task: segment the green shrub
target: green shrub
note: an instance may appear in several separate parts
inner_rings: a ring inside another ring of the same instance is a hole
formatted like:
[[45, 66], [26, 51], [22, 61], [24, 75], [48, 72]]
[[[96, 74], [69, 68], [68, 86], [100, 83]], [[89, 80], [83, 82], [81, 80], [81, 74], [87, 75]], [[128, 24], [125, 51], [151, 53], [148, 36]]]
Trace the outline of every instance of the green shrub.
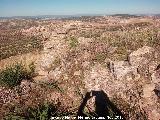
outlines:
[[77, 47], [79, 43], [77, 39], [75, 37], [71, 37], [69, 40], [70, 47], [73, 48]]
[[54, 107], [47, 103], [40, 105], [36, 108], [28, 108], [28, 112], [27, 110], [28, 114], [27, 112], [28, 115], [26, 115], [30, 118], [28, 119], [39, 120], [49, 120], [51, 116], [51, 111], [52, 113], [53, 109], [56, 109]]
[[60, 88], [57, 81], [53, 81], [55, 82], [50, 82], [46, 83], [46, 82], [39, 83], [41, 87], [42, 87], [46, 89], [55, 89], [61, 92], [64, 92], [62, 88]]
[[0, 74], [0, 84], [5, 86], [12, 87], [13, 87], [20, 84], [23, 79], [30, 79], [34, 76], [34, 72], [35, 68], [33, 63], [31, 63], [28, 67], [28, 68], [24, 65], [21, 63], [17, 63], [17, 64], [7, 67], [6, 69], [1, 71]]
[[25, 110], [21, 110], [24, 108], [20, 107], [22, 108], [18, 108], [18, 106], [14, 106], [13, 109], [14, 110], [11, 110], [9, 114], [8, 114], [3, 118], [6, 120], [27, 120], [25, 119], [30, 120], [49, 120], [51, 116], [51, 110], [52, 112], [55, 108], [49, 104], [47, 103], [43, 103], [45, 104], [42, 104], [36, 107], [29, 107]]
[[[50, 120], [52, 116], [53, 117], [59, 117], [68, 115], [72, 115], [72, 113], [64, 111], [59, 109], [59, 105], [53, 105], [47, 102], [43, 102], [45, 103], [40, 104], [37, 106], [33, 107], [29, 107], [25, 110], [23, 110], [17, 111], [16, 109], [17, 107], [15, 106], [12, 111], [3, 118], [6, 120]], [[18, 109], [23, 109], [22, 107]], [[24, 112], [19, 112], [22, 111]]]
[[103, 53], [98, 54], [98, 52], [95, 57], [95, 60], [100, 63], [104, 62], [105, 58], [106, 60], [107, 55]]

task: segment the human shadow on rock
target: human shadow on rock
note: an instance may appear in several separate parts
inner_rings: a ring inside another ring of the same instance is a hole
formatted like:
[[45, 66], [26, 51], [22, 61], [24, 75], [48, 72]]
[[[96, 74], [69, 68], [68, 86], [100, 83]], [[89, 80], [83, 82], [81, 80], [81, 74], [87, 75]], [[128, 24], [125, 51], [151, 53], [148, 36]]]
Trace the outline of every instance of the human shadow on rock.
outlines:
[[[104, 91], [90, 91], [92, 92], [87, 92], [80, 106], [77, 114], [77, 118], [81, 117], [79, 116], [86, 117], [96, 117], [96, 118], [100, 117], [104, 117], [106, 119], [117, 119], [117, 120], [121, 119], [125, 120], [125, 118], [121, 111], [110, 101], [107, 95]], [[86, 112], [85, 114], [84, 109], [86, 105], [88, 100], [94, 96], [95, 98], [95, 111], [93, 112], [94, 111], [87, 113]]]

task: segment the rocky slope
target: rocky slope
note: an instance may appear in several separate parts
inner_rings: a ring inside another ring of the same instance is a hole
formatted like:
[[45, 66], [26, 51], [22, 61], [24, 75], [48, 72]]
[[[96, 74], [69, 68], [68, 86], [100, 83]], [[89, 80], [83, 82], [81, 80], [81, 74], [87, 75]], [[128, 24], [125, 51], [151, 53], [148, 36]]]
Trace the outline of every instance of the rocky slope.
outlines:
[[[160, 105], [159, 101], [160, 93], [160, 75], [159, 71], [160, 71], [159, 65], [160, 55], [155, 49], [147, 46], [142, 47], [128, 55], [128, 59], [124, 61], [114, 61], [107, 58], [101, 63], [96, 61], [92, 62], [92, 49], [84, 50], [92, 46], [93, 39], [81, 38], [78, 39], [79, 47], [73, 49], [69, 49], [69, 47], [66, 43], [63, 39], [56, 42], [56, 39], [50, 41], [46, 43], [42, 56], [38, 62], [38, 67], [40, 67], [38, 73], [45, 76], [45, 80], [53, 80], [58, 81], [61, 79], [64, 83], [65, 79], [70, 84], [66, 83], [63, 85], [68, 86], [67, 92], [71, 98], [77, 98], [77, 95], [74, 95], [74, 91], [78, 88], [74, 87], [77, 86], [83, 94], [88, 91], [99, 91], [103, 90], [108, 95], [110, 99], [114, 100], [115, 104], [117, 104], [124, 113], [127, 119], [144, 119], [145, 117], [151, 120], [158, 120], [160, 117]], [[99, 45], [100, 45], [96, 48], [98, 52], [103, 52], [109, 48], [104, 48], [103, 44]], [[57, 66], [54, 63], [56, 59], [60, 60]], [[72, 81], [74, 85], [72, 87]], [[93, 105], [94, 103], [88, 103]], [[85, 48], [83, 50], [80, 48]], [[38, 81], [40, 80], [38, 77]]]
[[[126, 59], [117, 60], [111, 57], [124, 45], [118, 45], [118, 47], [111, 45], [106, 42], [99, 40], [93, 37], [89, 38], [82, 37], [74, 38], [74, 36], [67, 36], [65, 32], [58, 34], [54, 32], [50, 32], [47, 28], [45, 31], [41, 30], [41, 34], [48, 39], [44, 43], [44, 48], [41, 52], [34, 55], [29, 55], [22, 57], [21, 61], [26, 62], [30, 61], [31, 56], [34, 63], [35, 63], [36, 77], [34, 77], [32, 81], [23, 80], [20, 86], [15, 87], [14, 89], [10, 89], [3, 87], [0, 88], [0, 97], [1, 113], [5, 113], [9, 109], [8, 106], [12, 104], [21, 104], [25, 109], [25, 107], [40, 103], [46, 100], [57, 104], [60, 102], [62, 108], [68, 111], [73, 111], [76, 113], [86, 93], [92, 91], [104, 91], [112, 102], [121, 110], [127, 120], [142, 120], [146, 119], [153, 120], [159, 120], [160, 116], [160, 55], [158, 49], [144, 45], [136, 50], [128, 50], [120, 49], [124, 54], [127, 50]], [[95, 111], [95, 101], [92, 97], [87, 103], [91, 111]], [[63, 26], [64, 31], [68, 31], [69, 27]], [[14, 57], [10, 57], [8, 61], [14, 60]], [[15, 61], [19, 61], [19, 57], [17, 57]], [[7, 62], [8, 65], [14, 62]], [[4, 59], [1, 64], [5, 63]], [[116, 55], [122, 55], [121, 53]]]

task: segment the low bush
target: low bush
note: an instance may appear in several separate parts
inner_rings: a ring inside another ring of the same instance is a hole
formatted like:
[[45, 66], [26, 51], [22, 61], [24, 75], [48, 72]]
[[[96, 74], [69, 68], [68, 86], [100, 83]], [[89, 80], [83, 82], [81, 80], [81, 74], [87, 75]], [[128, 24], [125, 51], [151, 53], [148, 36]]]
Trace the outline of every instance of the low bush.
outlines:
[[18, 111], [16, 105], [11, 112], [4, 117], [5, 120], [49, 120], [53, 117], [59, 117], [63, 116], [72, 115], [72, 113], [64, 111], [59, 109], [59, 105], [54, 105], [50, 103], [46, 102], [45, 102], [41, 104], [40, 104], [37, 106], [33, 107], [29, 107], [25, 110], [21, 110], [24, 108], [18, 108]]
[[78, 38], [72, 37], [69, 39], [70, 48], [76, 48], [77, 47], [79, 43], [77, 39]]
[[19, 85], [23, 79], [31, 79], [34, 75], [35, 68], [34, 63], [29, 64], [27, 67], [21, 63], [17, 63], [14, 65], [10, 65], [12, 66], [7, 67], [3, 70], [0, 71], [0, 84], [3, 86], [13, 87]]
[[100, 63], [104, 62], [105, 58], [106, 60], [107, 55], [103, 53], [98, 54], [98, 52], [95, 57], [95, 61], [96, 61]]
[[49, 89], [55, 89], [63, 93], [64, 92], [62, 88], [60, 88], [57, 81], [51, 82], [53, 81], [47, 83], [45, 82], [39, 83], [42, 88]]

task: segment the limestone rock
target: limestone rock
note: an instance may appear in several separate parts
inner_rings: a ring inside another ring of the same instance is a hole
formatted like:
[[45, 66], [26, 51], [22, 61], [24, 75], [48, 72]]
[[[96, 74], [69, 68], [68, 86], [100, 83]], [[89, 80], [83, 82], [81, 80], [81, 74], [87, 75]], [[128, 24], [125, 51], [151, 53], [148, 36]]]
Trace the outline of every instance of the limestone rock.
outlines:
[[74, 74], [74, 76], [80, 76], [81, 75], [81, 71], [79, 70], [80, 71], [75, 71]]
[[48, 78], [51, 79], [55, 80], [59, 80], [62, 75], [62, 71], [61, 71], [60, 67], [58, 67], [55, 69], [50, 71], [48, 75]]
[[129, 62], [132, 66], [137, 67], [139, 74], [141, 74], [141, 76], [146, 77], [144, 78], [150, 79], [150, 74], [153, 74], [155, 69], [156, 69], [157, 64], [158, 66], [158, 62], [159, 60], [158, 59], [159, 55], [154, 48], [146, 46], [145, 46], [141, 48], [140, 48], [136, 51], [132, 52], [129, 56]]
[[147, 98], [151, 98], [154, 92], [155, 86], [154, 84], [146, 84], [145, 86], [144, 84], [143, 93], [143, 97], [147, 99]]
[[57, 58], [61, 58], [62, 59], [64, 55], [68, 53], [67, 52], [69, 48], [67, 44], [65, 43], [64, 39], [56, 38], [58, 39], [52, 39], [51, 37], [52, 40], [46, 42], [44, 46], [44, 50], [41, 54], [41, 55], [40, 59], [36, 61], [37, 65], [36, 70], [39, 75], [47, 75], [52, 69], [53, 71], [54, 62]]
[[[85, 86], [88, 91], [88, 92], [92, 90], [97, 91], [103, 90], [108, 96], [112, 98], [116, 95], [120, 95], [124, 101], [131, 103], [130, 104], [131, 106], [136, 107], [138, 106], [143, 109], [147, 116], [148, 116], [149, 120], [153, 120], [158, 119], [160, 118], [160, 113], [159, 104], [157, 104], [159, 98], [160, 86], [160, 68], [158, 64], [156, 51], [153, 48], [145, 46], [135, 51], [129, 55], [129, 61], [112, 61], [108, 59], [105, 60], [107, 67], [105, 67], [99, 64], [96, 64], [89, 69], [84, 72], [85, 73], [84, 80]], [[145, 75], [151, 76], [152, 80], [149, 79], [149, 77], [145, 77]], [[94, 102], [90, 102], [92, 107], [93, 106]]]
[[41, 67], [41, 70], [42, 68], [45, 72], [45, 70], [48, 71], [49, 71], [49, 68], [50, 70], [53, 65], [54, 59], [55, 61], [56, 55], [55, 57], [53, 53], [53, 55], [51, 54], [44, 54], [44, 55], [41, 59], [41, 65], [40, 63]]
[[155, 72], [156, 73], [153, 73], [151, 77], [152, 77], [152, 79], [153, 83], [157, 83], [158, 84], [159, 83], [160, 85], [160, 77], [159, 73]]
[[159, 98], [160, 96], [160, 71], [159, 64], [158, 66], [155, 70], [153, 74], [151, 75], [152, 81], [156, 86], [155, 87], [155, 92]]
[[113, 64], [113, 68], [112, 69], [114, 70], [112, 70], [115, 77], [120, 80], [124, 79], [128, 76], [129, 77], [131, 77], [131, 79], [135, 79], [133, 78], [138, 77], [138, 75], [136, 67], [132, 66], [131, 67], [127, 61], [115, 61], [111, 64]]
[[106, 68], [99, 64], [97, 64], [91, 68], [91, 71], [87, 71], [83, 73], [85, 73], [85, 78], [84, 80], [86, 89], [88, 89], [88, 91], [95, 90], [95, 91], [105, 89], [104, 86], [107, 87], [107, 84], [108, 80], [111, 81], [113, 80], [113, 77], [111, 73]]
[[92, 41], [92, 39], [90, 38], [79, 37], [78, 40], [78, 42], [82, 45], [89, 46], [89, 45]]
[[155, 58], [155, 50], [152, 48], [147, 46], [143, 46], [145, 47], [140, 48], [136, 51], [132, 52], [129, 56], [129, 61], [132, 66], [137, 66], [147, 64], [153, 59]]

